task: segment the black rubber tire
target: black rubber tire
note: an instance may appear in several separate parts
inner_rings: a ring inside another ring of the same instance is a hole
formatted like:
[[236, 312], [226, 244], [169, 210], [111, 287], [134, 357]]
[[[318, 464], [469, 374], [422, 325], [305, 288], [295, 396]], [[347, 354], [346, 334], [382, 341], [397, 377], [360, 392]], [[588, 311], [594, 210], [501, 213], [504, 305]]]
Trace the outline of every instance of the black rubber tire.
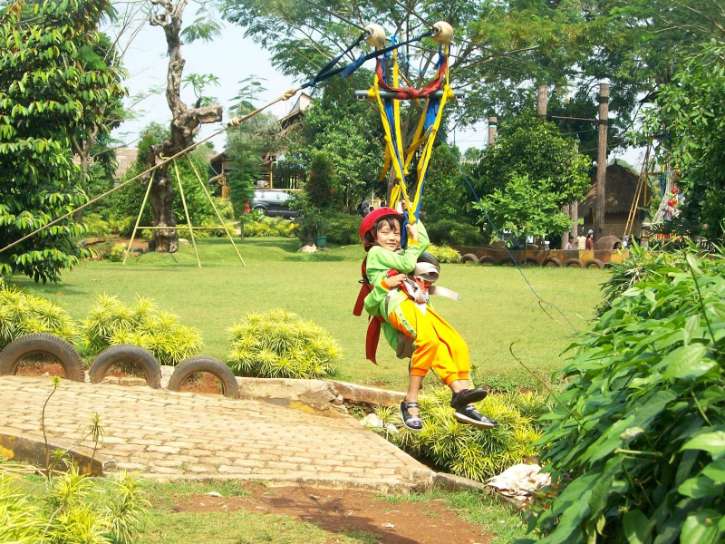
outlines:
[[143, 372], [148, 385], [153, 388], [161, 388], [161, 368], [159, 363], [151, 352], [138, 346], [126, 344], [121, 344], [108, 347], [99, 354], [95, 359], [89, 370], [89, 375], [91, 383], [100, 383], [114, 364], [121, 362], [126, 362], [131, 364]]
[[486, 266], [490, 266], [495, 265], [497, 261], [493, 257], [489, 256], [483, 256], [478, 261], [480, 265]]
[[540, 266], [540, 265], [539, 261], [533, 258], [527, 258], [524, 262], [523, 264], [526, 266]]
[[480, 262], [478, 258], [475, 254], [471, 253], [465, 253], [461, 258], [461, 262], [464, 264], [471, 263], [475, 264]]
[[16, 373], [18, 364], [22, 358], [29, 354], [39, 352], [54, 356], [63, 367], [66, 380], [85, 382], [84, 366], [81, 358], [73, 346], [66, 341], [53, 335], [45, 333], [36, 333], [23, 336], [6, 345], [0, 353], [0, 375], [12, 375]]
[[561, 267], [561, 262], [558, 260], [554, 258], [547, 258], [543, 264], [544, 267]]
[[239, 388], [235, 377], [230, 368], [224, 363], [212, 357], [203, 355], [189, 358], [183, 361], [175, 368], [166, 389], [173, 391], [178, 391], [181, 385], [193, 374], [197, 372], [207, 372], [217, 377], [221, 382], [224, 396], [232, 398], [238, 398], [239, 394]]
[[577, 259], [569, 259], [564, 262], [564, 266], [567, 267], [573, 267], [582, 268], [582, 264], [581, 260]]
[[602, 269], [604, 268], [604, 264], [601, 260], [597, 259], [592, 259], [586, 263], [586, 268], [597, 268]]

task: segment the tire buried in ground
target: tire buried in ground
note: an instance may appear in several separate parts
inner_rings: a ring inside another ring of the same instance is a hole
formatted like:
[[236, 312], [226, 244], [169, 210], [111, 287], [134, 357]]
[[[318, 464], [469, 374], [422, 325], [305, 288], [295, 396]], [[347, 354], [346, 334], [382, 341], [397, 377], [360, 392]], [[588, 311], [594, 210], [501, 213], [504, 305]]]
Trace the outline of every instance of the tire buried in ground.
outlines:
[[561, 267], [561, 262], [558, 260], [554, 258], [549, 258], [544, 261], [543, 266], [546, 267]]
[[0, 353], [0, 375], [14, 375], [17, 371], [18, 365], [24, 357], [33, 353], [41, 353], [52, 355], [63, 366], [65, 378], [70, 380], [84, 382], [85, 378], [84, 367], [82, 360], [72, 345], [64, 340], [53, 335], [44, 333], [37, 333], [23, 336], [9, 343]]
[[227, 365], [215, 358], [208, 356], [196, 356], [183, 361], [175, 368], [166, 388], [172, 391], [179, 391], [181, 387], [187, 379], [195, 373], [200, 372], [206, 372], [211, 374], [218, 378], [222, 385], [224, 396], [232, 398], [238, 398], [239, 394], [239, 388], [235, 377], [231, 370]]
[[127, 363], [139, 370], [143, 372], [148, 385], [153, 388], [161, 388], [161, 370], [160, 365], [152, 353], [145, 349], [134, 345], [123, 344], [109, 347], [100, 353], [95, 359], [89, 371], [89, 375], [91, 383], [100, 383], [105, 377], [114, 364], [123, 363]]
[[485, 266], [492, 266], [496, 264], [496, 259], [490, 256], [484, 256], [479, 259], [479, 264]]
[[475, 254], [471, 253], [466, 253], [468, 254], [464, 254], [461, 258], [461, 262], [464, 264], [472, 263], [475, 264], [479, 262], [478, 258]]
[[593, 259], [586, 263], [586, 268], [597, 268], [601, 269], [604, 268], [604, 264], [601, 260], [597, 259]]
[[581, 260], [577, 259], [569, 259], [564, 262], [564, 266], [567, 267], [571, 267], [582, 268], [582, 264]]

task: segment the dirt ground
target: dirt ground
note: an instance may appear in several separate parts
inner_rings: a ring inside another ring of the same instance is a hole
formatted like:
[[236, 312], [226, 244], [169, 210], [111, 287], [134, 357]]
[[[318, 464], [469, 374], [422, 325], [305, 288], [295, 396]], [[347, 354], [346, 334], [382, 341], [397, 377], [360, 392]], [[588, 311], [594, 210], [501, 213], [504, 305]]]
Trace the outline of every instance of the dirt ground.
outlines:
[[259, 485], [251, 485], [247, 487], [249, 495], [241, 497], [216, 497], [208, 495], [195, 495], [185, 497], [176, 503], [174, 510], [178, 512], [231, 512], [242, 509], [253, 512], [288, 515], [313, 524], [327, 531], [335, 533], [348, 533], [361, 532], [375, 537], [380, 544], [488, 544], [492, 538], [478, 528], [459, 517], [440, 500], [401, 502], [388, 502], [369, 492], [346, 490], [328, 490], [300, 487], [267, 487]]

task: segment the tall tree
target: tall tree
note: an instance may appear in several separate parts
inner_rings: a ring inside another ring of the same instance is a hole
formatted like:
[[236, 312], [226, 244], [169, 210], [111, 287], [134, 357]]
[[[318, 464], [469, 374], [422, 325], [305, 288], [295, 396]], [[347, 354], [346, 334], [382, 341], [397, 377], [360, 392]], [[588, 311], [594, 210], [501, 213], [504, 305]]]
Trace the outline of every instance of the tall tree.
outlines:
[[579, 152], [576, 140], [561, 136], [553, 123], [544, 121], [530, 113], [518, 117], [514, 122], [503, 126], [495, 145], [488, 147], [473, 174], [473, 181], [481, 200], [476, 206], [481, 221], [487, 228], [488, 234], [495, 234], [504, 229], [513, 232], [516, 236], [529, 235], [543, 236], [559, 234], [570, 226], [570, 219], [560, 211], [562, 206], [583, 197], [590, 183], [589, 172], [590, 160]]
[[[108, 42], [98, 30], [99, 21], [112, 9], [108, 0], [81, 0], [26, 2], [19, 0], [0, 8], [0, 194], [0, 246], [4, 246], [71, 210], [85, 201], [81, 181], [81, 169], [72, 161], [77, 142], [85, 141], [95, 128], [108, 126], [108, 115], [123, 95], [120, 71], [96, 52], [108, 49]], [[24, 273], [37, 281], [58, 281], [61, 270], [75, 264], [80, 254], [75, 238], [82, 233], [82, 226], [68, 219], [0, 254], [0, 273]]]
[[[220, 121], [223, 113], [220, 105], [202, 105], [204, 101], [198, 101], [200, 106], [190, 107], [181, 99], [181, 91], [185, 61], [182, 55], [182, 43], [188, 43], [197, 39], [210, 39], [218, 30], [218, 26], [204, 17], [197, 18], [194, 23], [183, 29], [183, 14], [190, 0], [149, 0], [152, 8], [150, 21], [151, 25], [158, 26], [164, 31], [167, 45], [168, 62], [165, 97], [172, 115], [169, 137], [161, 144], [153, 148], [149, 161], [151, 166], [160, 164], [164, 157], [172, 156], [193, 144], [194, 137], [201, 125]], [[170, 165], [167, 163], [158, 167], [153, 174], [153, 184], [150, 196], [153, 226], [160, 227], [154, 230], [153, 248], [160, 252], [176, 252], [178, 248], [178, 238], [174, 213], [174, 179], [171, 174]]]

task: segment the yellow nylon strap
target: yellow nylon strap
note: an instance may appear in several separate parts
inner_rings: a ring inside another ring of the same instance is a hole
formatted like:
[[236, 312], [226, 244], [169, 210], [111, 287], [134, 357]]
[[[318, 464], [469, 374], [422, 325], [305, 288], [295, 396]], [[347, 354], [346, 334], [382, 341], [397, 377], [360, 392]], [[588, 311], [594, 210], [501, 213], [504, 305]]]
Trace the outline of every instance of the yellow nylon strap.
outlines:
[[392, 132], [385, 111], [385, 107], [381, 97], [377, 77], [374, 78], [372, 91], [377, 103], [384, 131], [386, 147], [391, 159], [395, 174], [397, 180], [401, 181], [404, 180], [402, 168], [395, 151], [392, 138]]
[[411, 142], [406, 151], [405, 162], [405, 173], [409, 173], [409, 168], [414, 156], [421, 144], [424, 140], [423, 135], [423, 131], [429, 99], [428, 98], [419, 118], [417, 126]]
[[420, 159], [418, 163], [416, 192], [415, 193], [412, 205], [414, 210], [417, 209], [422, 193], [423, 182], [430, 160], [434, 143], [441, 124], [442, 119], [445, 106], [448, 98], [454, 96], [450, 84], [446, 83], [444, 87], [436, 118], [429, 132], [427, 140]]
[[384, 160], [383, 165], [380, 170], [378, 176], [378, 180], [383, 180], [386, 178], [387, 174], [391, 167], [392, 160], [391, 159], [389, 150], [387, 145], [384, 150]]
[[376, 100], [378, 107], [385, 135], [387, 153], [390, 157], [394, 171], [397, 183], [391, 191], [390, 203], [390, 207], [394, 207], [401, 197], [410, 215], [414, 217], [414, 210], [408, 197], [402, 166], [398, 157], [396, 154], [392, 139], [392, 131], [385, 112], [385, 107], [381, 95], [377, 77], [374, 77], [373, 86], [370, 91]]

